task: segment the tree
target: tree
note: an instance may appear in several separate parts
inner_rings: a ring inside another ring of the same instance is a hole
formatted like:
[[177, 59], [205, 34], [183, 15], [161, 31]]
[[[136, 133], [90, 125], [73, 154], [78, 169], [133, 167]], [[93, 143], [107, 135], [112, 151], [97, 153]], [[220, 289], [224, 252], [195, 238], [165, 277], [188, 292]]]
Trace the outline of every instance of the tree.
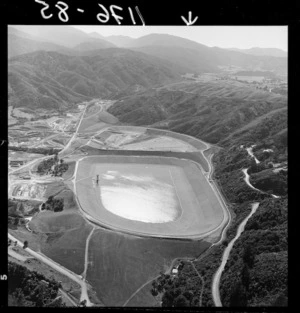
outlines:
[[174, 306], [177, 307], [189, 307], [190, 305], [189, 301], [188, 301], [184, 295], [179, 295], [174, 301]]
[[153, 288], [151, 288], [151, 293], [153, 297], [154, 295], [154, 297], [158, 295], [158, 293], [157, 289]]
[[158, 294], [158, 285], [156, 281], [154, 280], [152, 283], [151, 293], [153, 296], [157, 296]]
[[253, 264], [254, 264], [254, 260], [255, 256], [252, 249], [250, 245], [247, 245], [245, 249], [244, 248], [243, 259], [244, 263], [245, 263], [250, 267], [248, 268], [252, 268]]
[[56, 152], [54, 156], [54, 160], [57, 164], [58, 160], [58, 154]]
[[272, 304], [272, 306], [279, 307], [283, 307], [288, 306], [288, 301], [287, 297], [284, 293], [280, 293], [282, 294], [279, 294]]
[[15, 217], [14, 221], [14, 225], [17, 226], [18, 226], [19, 222], [19, 218], [17, 217]]
[[85, 307], [86, 307], [87, 300], [85, 299], [80, 302], [80, 306]]
[[236, 307], [237, 306], [247, 306], [247, 296], [246, 291], [240, 280], [238, 282], [233, 289], [233, 290], [230, 296], [230, 306]]
[[245, 286], [246, 290], [248, 290], [250, 281], [250, 277], [248, 265], [245, 262], [241, 273], [241, 280], [243, 285]]
[[47, 203], [51, 205], [53, 203], [54, 197], [53, 195], [48, 197]]
[[25, 239], [23, 249], [26, 249], [28, 246], [28, 241], [26, 240]]
[[162, 301], [162, 306], [167, 307], [171, 307], [173, 303], [174, 298], [174, 294], [171, 289], [169, 292], [169, 290], [167, 291], [163, 294]]
[[26, 304], [26, 299], [23, 292], [21, 288], [17, 288], [13, 293], [12, 296], [16, 302], [15, 303], [16, 306], [26, 306], [27, 302]]

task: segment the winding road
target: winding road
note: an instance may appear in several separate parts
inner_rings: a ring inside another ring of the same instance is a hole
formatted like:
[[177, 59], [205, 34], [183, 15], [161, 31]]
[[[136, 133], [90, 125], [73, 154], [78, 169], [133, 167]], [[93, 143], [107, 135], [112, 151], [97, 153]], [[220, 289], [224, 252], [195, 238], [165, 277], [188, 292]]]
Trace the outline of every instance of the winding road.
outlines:
[[[237, 232], [236, 236], [234, 238], [228, 245], [224, 251], [223, 253], [222, 260], [221, 264], [214, 276], [212, 284], [212, 293], [214, 304], [219, 307], [222, 306], [222, 305], [220, 297], [219, 288], [221, 276], [224, 269], [227, 261], [229, 257], [230, 252], [235, 242], [240, 236], [243, 231], [246, 224], [251, 216], [255, 213], [259, 206], [259, 202], [256, 202], [252, 204], [252, 208], [250, 213], [242, 222], [239, 226]], [[250, 182], [250, 177], [248, 173], [248, 168], [246, 169], [242, 169], [242, 171], [245, 175], [244, 180], [249, 187], [259, 192], [264, 193], [266, 193], [254, 187]], [[272, 193], [272, 197], [276, 198], [280, 198], [280, 197], [273, 194]], [[249, 148], [246, 150], [249, 152], [248, 150]]]
[[252, 207], [251, 212], [242, 222], [239, 226], [237, 232], [236, 236], [231, 241], [226, 248], [223, 253], [222, 260], [221, 264], [214, 276], [213, 278], [212, 287], [212, 293], [213, 299], [215, 306], [220, 307], [222, 306], [219, 289], [220, 281], [222, 273], [224, 269], [232, 248], [235, 242], [240, 236], [243, 231], [246, 224], [250, 218], [256, 211], [259, 206], [258, 202], [252, 204]]
[[246, 149], [249, 155], [253, 158], [254, 158], [254, 159], [257, 165], [258, 164], [261, 162], [254, 156], [252, 149], [257, 145], [252, 145], [251, 147], [247, 148]]
[[242, 173], [243, 172], [245, 176], [244, 179], [247, 185], [251, 188], [257, 191], [262, 192], [262, 191], [254, 187], [250, 182], [250, 177], [247, 171], [249, 170], [247, 169], [242, 169]]
[[[254, 187], [250, 182], [250, 177], [247, 171], [249, 170], [247, 169], [242, 169], [243, 172], [245, 176], [244, 179], [248, 186], [254, 190], [255, 190], [262, 193], [266, 194], [266, 193]], [[274, 194], [272, 194], [272, 197], [275, 198], [279, 198], [281, 197]]]

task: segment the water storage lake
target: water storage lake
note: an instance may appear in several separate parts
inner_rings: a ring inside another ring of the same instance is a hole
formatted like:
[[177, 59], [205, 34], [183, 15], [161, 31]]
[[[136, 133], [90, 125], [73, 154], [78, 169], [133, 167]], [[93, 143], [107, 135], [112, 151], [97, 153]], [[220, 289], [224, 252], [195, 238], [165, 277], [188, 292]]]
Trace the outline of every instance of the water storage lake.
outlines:
[[[191, 161], [172, 158], [154, 157], [120, 156], [95, 156], [83, 158], [79, 163], [76, 178], [76, 190], [80, 205], [82, 210], [91, 221], [108, 228], [142, 235], [183, 238], [198, 238], [218, 227], [222, 222], [224, 213], [219, 201], [207, 180], [203, 174], [200, 167]], [[95, 182], [99, 174], [99, 183]]]

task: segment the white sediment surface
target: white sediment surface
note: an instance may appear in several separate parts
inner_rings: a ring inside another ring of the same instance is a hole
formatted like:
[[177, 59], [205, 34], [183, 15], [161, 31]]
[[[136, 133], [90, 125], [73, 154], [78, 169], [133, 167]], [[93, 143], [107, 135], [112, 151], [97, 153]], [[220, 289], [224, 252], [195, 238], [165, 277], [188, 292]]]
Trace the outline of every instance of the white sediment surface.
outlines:
[[127, 219], [148, 223], [161, 223], [170, 222], [176, 220], [181, 213], [178, 204], [175, 190], [173, 186], [165, 182], [158, 180], [151, 176], [125, 175], [121, 175], [116, 172], [109, 171], [101, 176], [105, 183], [100, 188], [102, 205], [112, 213]]

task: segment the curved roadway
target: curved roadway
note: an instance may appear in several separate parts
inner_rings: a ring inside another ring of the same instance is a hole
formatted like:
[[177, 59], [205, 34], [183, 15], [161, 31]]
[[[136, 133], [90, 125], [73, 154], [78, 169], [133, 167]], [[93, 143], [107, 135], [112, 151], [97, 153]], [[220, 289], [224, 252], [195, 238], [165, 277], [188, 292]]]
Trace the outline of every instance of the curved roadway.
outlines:
[[222, 260], [221, 264], [214, 276], [212, 284], [212, 293], [213, 299], [215, 306], [219, 307], [223, 306], [222, 305], [220, 297], [219, 286], [222, 273], [224, 269], [232, 248], [235, 242], [240, 236], [243, 231], [245, 226], [249, 219], [256, 211], [259, 206], [258, 202], [252, 204], [252, 208], [251, 212], [242, 222], [239, 226], [237, 232], [236, 236], [234, 238], [228, 245], [224, 251], [223, 253]]

